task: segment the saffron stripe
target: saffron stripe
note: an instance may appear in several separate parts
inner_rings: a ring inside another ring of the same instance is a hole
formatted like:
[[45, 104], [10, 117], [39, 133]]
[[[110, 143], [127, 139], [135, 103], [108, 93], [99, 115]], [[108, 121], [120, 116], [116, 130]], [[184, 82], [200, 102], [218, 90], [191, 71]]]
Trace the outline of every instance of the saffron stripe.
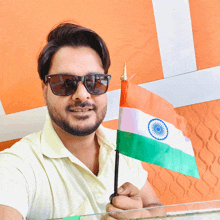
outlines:
[[182, 131], [185, 136], [185, 125], [184, 118], [178, 115], [175, 111], [173, 105], [161, 97], [141, 87], [134, 84], [127, 82], [129, 81], [125, 81], [121, 83], [121, 94], [120, 107], [122, 107], [135, 108], [140, 110], [143, 112], [170, 123], [174, 125], [178, 129], [182, 130]]

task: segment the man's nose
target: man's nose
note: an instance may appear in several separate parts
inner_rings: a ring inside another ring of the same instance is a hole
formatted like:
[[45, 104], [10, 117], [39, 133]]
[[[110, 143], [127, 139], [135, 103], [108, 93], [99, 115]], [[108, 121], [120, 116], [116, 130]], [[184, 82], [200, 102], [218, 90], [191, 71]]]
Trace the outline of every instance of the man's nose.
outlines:
[[79, 82], [78, 85], [78, 87], [76, 91], [72, 96], [72, 100], [73, 99], [77, 101], [81, 101], [83, 102], [91, 98], [91, 94], [88, 92], [83, 83], [84, 82]]

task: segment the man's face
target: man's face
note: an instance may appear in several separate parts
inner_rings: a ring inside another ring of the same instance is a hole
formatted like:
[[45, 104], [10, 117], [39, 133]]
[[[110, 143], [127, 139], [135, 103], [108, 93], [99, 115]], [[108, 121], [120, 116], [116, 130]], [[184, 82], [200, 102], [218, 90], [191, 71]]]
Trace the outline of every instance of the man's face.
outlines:
[[[90, 134], [94, 132], [98, 127], [103, 120], [105, 116], [107, 107], [107, 98], [106, 94], [98, 95], [92, 95], [87, 91], [82, 82], [79, 82], [76, 92], [71, 95], [67, 96], [57, 96], [52, 93], [49, 83], [44, 86], [43, 90], [45, 101], [48, 107], [49, 114], [52, 120], [52, 123], [56, 131], [65, 131], [73, 135], [82, 136]], [[74, 47], [66, 46], [59, 49], [54, 55], [51, 62], [51, 67], [48, 74], [50, 75], [57, 74], [68, 74], [80, 76], [87, 75], [91, 73], [104, 73], [101, 60], [98, 54], [92, 49], [88, 47]]]

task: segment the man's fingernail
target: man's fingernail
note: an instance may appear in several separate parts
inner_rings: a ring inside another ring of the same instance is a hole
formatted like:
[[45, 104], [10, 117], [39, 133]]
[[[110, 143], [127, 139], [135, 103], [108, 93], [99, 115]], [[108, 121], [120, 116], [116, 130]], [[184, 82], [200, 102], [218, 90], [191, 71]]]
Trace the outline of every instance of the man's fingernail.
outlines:
[[123, 188], [121, 187], [118, 188], [118, 193], [119, 193], [123, 192]]

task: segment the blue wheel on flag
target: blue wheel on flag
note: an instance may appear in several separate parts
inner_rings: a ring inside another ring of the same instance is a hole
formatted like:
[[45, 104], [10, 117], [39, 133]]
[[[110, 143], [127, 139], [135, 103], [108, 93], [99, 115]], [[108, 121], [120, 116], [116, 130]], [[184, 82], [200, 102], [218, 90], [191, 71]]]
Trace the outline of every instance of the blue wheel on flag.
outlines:
[[159, 119], [155, 118], [157, 119], [152, 119], [148, 124], [148, 129], [150, 134], [154, 139], [159, 140], [165, 140], [167, 138], [168, 134], [168, 129], [165, 123], [160, 119]]

